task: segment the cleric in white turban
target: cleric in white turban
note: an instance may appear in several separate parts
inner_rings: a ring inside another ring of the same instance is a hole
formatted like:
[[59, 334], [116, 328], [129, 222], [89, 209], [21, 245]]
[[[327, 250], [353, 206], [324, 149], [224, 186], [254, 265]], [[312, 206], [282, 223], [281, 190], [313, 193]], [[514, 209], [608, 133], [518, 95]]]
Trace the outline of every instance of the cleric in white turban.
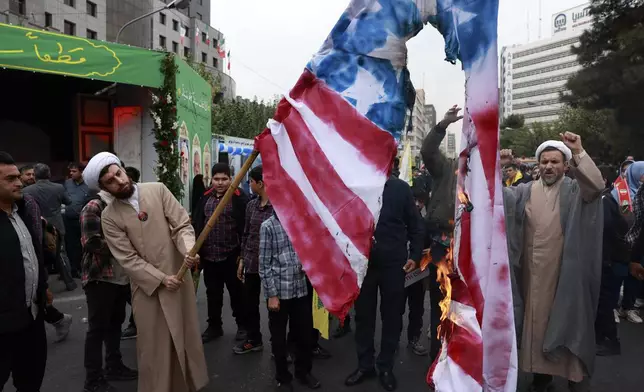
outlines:
[[535, 156], [539, 161], [540, 156], [543, 151], [550, 150], [558, 150], [564, 155], [566, 163], [572, 159], [572, 152], [570, 148], [566, 144], [561, 141], [551, 140], [543, 142], [537, 149]]
[[92, 190], [97, 191], [101, 189], [99, 185], [99, 177], [102, 170], [111, 165], [117, 165], [122, 167], [120, 159], [115, 155], [109, 152], [101, 152], [92, 157], [83, 171], [83, 178], [88, 187]]
[[[519, 356], [519, 369], [534, 375], [531, 390], [547, 390], [555, 375], [570, 381], [572, 391], [590, 392], [589, 379], [594, 371], [595, 351], [595, 338], [594, 323], [597, 310], [602, 267], [603, 209], [600, 196], [604, 187], [602, 175], [582, 146], [579, 135], [567, 132], [562, 137], [562, 141], [546, 141], [535, 151], [542, 179], [526, 184], [503, 188], [506, 223], [513, 288], [513, 299]], [[575, 180], [564, 175], [567, 165], [574, 173]]]
[[111, 194], [115, 199], [106, 206], [101, 215], [101, 224], [104, 236], [111, 253], [130, 279], [132, 290], [132, 306], [137, 327], [137, 356], [139, 367], [138, 392], [193, 392], [201, 389], [209, 382], [199, 327], [194, 286], [190, 273], [180, 280], [176, 274], [184, 263], [191, 267], [198, 263], [199, 256], [191, 257], [188, 253], [195, 243], [195, 234], [187, 212], [163, 183], [134, 183], [127, 175], [120, 161], [114, 154], [103, 152], [93, 157], [88, 164], [84, 173], [88, 186]]

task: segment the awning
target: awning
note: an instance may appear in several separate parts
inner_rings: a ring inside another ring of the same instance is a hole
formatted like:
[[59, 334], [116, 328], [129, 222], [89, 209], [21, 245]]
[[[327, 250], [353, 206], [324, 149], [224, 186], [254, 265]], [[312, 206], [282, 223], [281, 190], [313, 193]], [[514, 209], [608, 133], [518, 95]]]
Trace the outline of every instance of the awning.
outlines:
[[218, 151], [221, 153], [227, 153], [230, 155], [239, 155], [246, 156], [251, 154], [252, 150], [252, 148], [229, 145], [220, 142], [219, 144], [218, 142]]

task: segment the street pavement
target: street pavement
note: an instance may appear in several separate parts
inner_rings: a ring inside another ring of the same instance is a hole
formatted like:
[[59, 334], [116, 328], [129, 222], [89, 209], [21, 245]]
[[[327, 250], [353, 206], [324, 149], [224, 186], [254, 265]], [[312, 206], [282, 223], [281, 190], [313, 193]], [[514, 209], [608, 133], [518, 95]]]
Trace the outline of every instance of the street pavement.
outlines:
[[[224, 337], [204, 346], [210, 379], [210, 383], [203, 391], [254, 392], [273, 392], [273, 368], [270, 353], [270, 335], [268, 331], [267, 310], [262, 308], [262, 329], [265, 345], [264, 352], [238, 356], [232, 353], [236, 329], [227, 300], [224, 309]], [[67, 340], [61, 343], [53, 343], [54, 331], [51, 326], [47, 326], [48, 342], [48, 360], [45, 378], [41, 392], [82, 392], [84, 377], [84, 341], [87, 324], [82, 321], [88, 315], [83, 291], [79, 289], [73, 292], [64, 292], [62, 285], [52, 276], [51, 283], [55, 296], [54, 305], [62, 312], [71, 314], [74, 318], [72, 330]], [[617, 357], [597, 358], [592, 392], [644, 392], [644, 386], [644, 324], [636, 325], [623, 321], [619, 326], [622, 339], [622, 355]], [[383, 391], [376, 379], [368, 381], [362, 385], [351, 388], [344, 386], [344, 378], [356, 368], [355, 346], [352, 333], [340, 339], [328, 341], [321, 340], [321, 344], [332, 353], [333, 357], [327, 360], [314, 360], [313, 373], [323, 382], [320, 391], [347, 392], [362, 392]], [[406, 314], [405, 323], [394, 370], [399, 382], [398, 391], [405, 392], [427, 391], [425, 377], [430, 364], [428, 358], [415, 356], [406, 346]], [[136, 368], [136, 340], [122, 341], [121, 348], [125, 365]], [[198, 307], [202, 329], [206, 322], [206, 301], [203, 283], [198, 292]], [[122, 392], [136, 392], [136, 382], [112, 383]], [[563, 380], [557, 380], [555, 392], [567, 392], [567, 383]], [[523, 392], [528, 379], [522, 376], [519, 391]], [[10, 380], [4, 391], [15, 392]], [[305, 387], [295, 384], [295, 391], [306, 391]], [[378, 349], [380, 332], [378, 328], [376, 335], [376, 349]], [[428, 315], [426, 311], [425, 326], [428, 327]], [[427, 345], [427, 339], [423, 336], [423, 343]]]

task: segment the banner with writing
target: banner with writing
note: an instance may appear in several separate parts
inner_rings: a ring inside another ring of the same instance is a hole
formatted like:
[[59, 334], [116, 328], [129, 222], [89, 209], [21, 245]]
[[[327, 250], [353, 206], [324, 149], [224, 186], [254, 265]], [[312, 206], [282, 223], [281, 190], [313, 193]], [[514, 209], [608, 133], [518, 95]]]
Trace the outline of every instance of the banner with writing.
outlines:
[[329, 322], [329, 312], [325, 308], [316, 291], [313, 291], [313, 320], [314, 328], [320, 332], [321, 337], [327, 340], [329, 339], [329, 332], [330, 327]]
[[165, 55], [164, 53], [133, 47], [56, 33], [0, 23], [0, 67], [6, 68], [115, 82], [156, 88], [162, 85], [163, 76], [159, 70], [160, 62]]
[[179, 127], [179, 145], [181, 157], [180, 176], [184, 185], [185, 195], [183, 203], [188, 210], [191, 198], [193, 180], [196, 175], [200, 174], [209, 179], [211, 154], [209, 145], [211, 141], [211, 86], [189, 65], [175, 55], [175, 62], [178, 67], [176, 78], [177, 120]]

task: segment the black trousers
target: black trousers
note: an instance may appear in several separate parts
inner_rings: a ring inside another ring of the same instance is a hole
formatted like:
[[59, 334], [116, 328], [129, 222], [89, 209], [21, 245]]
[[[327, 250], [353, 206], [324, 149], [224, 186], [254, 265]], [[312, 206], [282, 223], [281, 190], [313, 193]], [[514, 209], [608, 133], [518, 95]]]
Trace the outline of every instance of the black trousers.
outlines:
[[402, 318], [404, 311], [405, 287], [404, 289], [405, 274], [401, 265], [383, 266], [376, 266], [372, 264], [369, 268], [361, 289], [360, 294], [355, 304], [355, 322], [356, 326], [355, 335], [359, 365], [359, 368], [366, 371], [374, 368], [374, 357], [375, 353], [374, 342], [378, 296], [378, 290], [380, 290], [380, 311], [382, 323], [381, 350], [377, 360], [377, 366], [382, 371], [391, 371], [393, 367], [394, 355], [399, 343], [402, 327]]
[[288, 352], [287, 337], [287, 327], [290, 323], [289, 329], [294, 341], [295, 357], [295, 361], [294, 365], [296, 377], [301, 378], [310, 373], [312, 368], [312, 352], [311, 331], [313, 327], [312, 307], [309, 296], [305, 297], [286, 300], [280, 300], [280, 307], [279, 311], [269, 311], [269, 327], [271, 334], [271, 338], [272, 352], [275, 358], [276, 373], [275, 377], [278, 382], [283, 383], [290, 383], [293, 377], [288, 368], [287, 356]]
[[105, 346], [105, 361], [106, 367], [118, 366], [123, 362], [120, 350], [121, 332], [121, 326], [125, 319], [126, 312], [125, 308], [128, 295], [128, 286], [109, 283], [91, 281], [84, 287], [88, 308], [88, 329], [86, 334], [84, 363], [86, 371], [86, 382], [96, 381], [102, 374], [103, 364], [102, 360], [103, 346]]
[[214, 262], [205, 260], [202, 262], [204, 274], [204, 282], [206, 286], [206, 292], [208, 304], [208, 323], [211, 327], [218, 328], [222, 328], [222, 314], [224, 290], [224, 286], [228, 289], [233, 316], [235, 318], [238, 328], [244, 328], [243, 289], [243, 284], [237, 277], [237, 263], [238, 252], [233, 252], [225, 261]]
[[129, 285], [127, 285], [128, 291], [128, 293], [126, 301], [130, 306], [130, 313], [129, 322], [129, 326], [132, 326], [136, 328], [135, 320], [134, 320], [132, 304], [132, 299], [131, 286]]
[[629, 273], [624, 279], [624, 289], [621, 307], [625, 310], [630, 310], [634, 309], [636, 299], [642, 296], [643, 287], [644, 287], [642, 282], [638, 280]]
[[613, 311], [618, 305], [621, 283], [623, 278], [615, 275], [611, 266], [603, 266], [602, 273], [599, 300], [597, 314], [595, 324], [596, 342], [600, 343], [607, 339], [614, 341], [618, 339], [617, 332], [617, 326], [615, 320]]
[[81, 231], [79, 218], [71, 218], [65, 217], [64, 223], [65, 225], [65, 235], [64, 240], [68, 258], [70, 263], [71, 272], [73, 276], [80, 276], [81, 272], [82, 247], [81, 242]]
[[47, 305], [43, 316], [44, 321], [49, 324], [54, 324], [58, 322], [63, 319], [64, 315], [63, 313], [62, 313], [52, 305]]
[[423, 324], [424, 307], [425, 289], [423, 285], [423, 281], [421, 280], [405, 288], [405, 299], [409, 310], [408, 319], [407, 339], [410, 341], [418, 340], [420, 337]]
[[20, 331], [4, 334], [0, 334], [0, 391], [2, 391], [10, 375], [13, 379], [13, 384], [18, 392], [39, 392], [44, 376], [47, 357], [47, 343], [43, 317], [40, 313], [37, 318], [26, 328]]
[[263, 338], [260, 329], [260, 309], [261, 281], [258, 273], [245, 273], [244, 290], [245, 325], [247, 332], [248, 340], [254, 343], [261, 343]]

